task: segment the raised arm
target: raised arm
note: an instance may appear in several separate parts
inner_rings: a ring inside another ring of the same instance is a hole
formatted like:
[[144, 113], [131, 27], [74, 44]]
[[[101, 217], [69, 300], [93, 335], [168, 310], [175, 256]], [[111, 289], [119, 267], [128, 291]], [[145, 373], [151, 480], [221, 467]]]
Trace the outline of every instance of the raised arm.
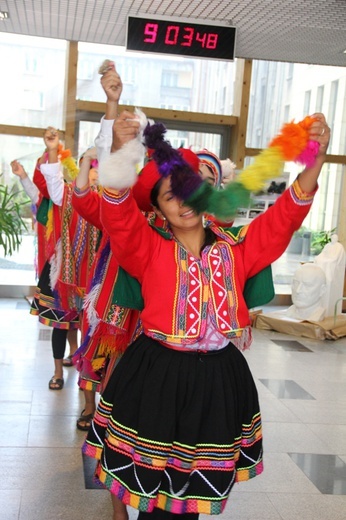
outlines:
[[294, 182], [278, 199], [275, 204], [251, 222], [243, 245], [246, 249], [245, 262], [250, 276], [257, 272], [259, 268], [264, 267], [267, 261], [273, 262], [285, 251], [294, 232], [301, 226], [311, 207], [317, 187], [317, 181], [326, 157], [326, 152], [330, 138], [330, 131], [323, 114], [318, 113], [310, 116], [315, 119], [310, 128], [309, 139], [319, 143], [318, 154], [313, 166], [305, 168]]
[[103, 226], [102, 226], [100, 218], [100, 195], [95, 191], [91, 191], [90, 188], [89, 176], [91, 163], [97, 156], [96, 147], [88, 149], [84, 154], [78, 175], [75, 182], [75, 186], [72, 198], [72, 205], [79, 215], [91, 224], [101, 230]]
[[106, 95], [106, 107], [105, 114], [102, 118], [100, 131], [95, 140], [95, 145], [97, 148], [97, 154], [99, 162], [105, 159], [110, 153], [112, 142], [112, 129], [114, 121], [118, 116], [118, 109], [119, 101], [122, 91], [122, 84], [121, 79], [115, 68], [114, 62], [107, 60], [106, 61], [103, 68], [100, 68], [99, 73], [102, 74], [101, 79], [101, 85]]
[[13, 174], [19, 178], [23, 188], [33, 204], [37, 204], [39, 197], [39, 190], [31, 180], [24, 169], [24, 167], [17, 161], [15, 160], [10, 163]]
[[97, 159], [97, 152], [96, 147], [90, 148], [83, 154], [79, 172], [75, 182], [75, 184], [78, 189], [82, 189], [89, 186], [89, 176], [91, 164], [92, 160]]

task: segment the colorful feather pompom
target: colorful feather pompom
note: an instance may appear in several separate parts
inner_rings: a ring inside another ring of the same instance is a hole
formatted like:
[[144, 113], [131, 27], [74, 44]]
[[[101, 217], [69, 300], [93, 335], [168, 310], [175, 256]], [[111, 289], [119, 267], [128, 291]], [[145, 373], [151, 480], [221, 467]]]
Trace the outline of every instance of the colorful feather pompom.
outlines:
[[247, 207], [250, 201], [250, 191], [245, 188], [241, 183], [235, 181], [226, 185], [225, 189], [217, 190], [207, 182], [203, 182], [197, 190], [186, 201], [186, 205], [192, 208], [198, 213], [206, 213], [214, 215], [221, 219], [228, 219], [235, 216], [239, 207]]
[[61, 159], [61, 162], [66, 169], [72, 181], [73, 180], [77, 177], [77, 176], [79, 172], [79, 169], [75, 161], [71, 156], [67, 156], [66, 158]]
[[295, 162], [297, 162], [308, 167], [312, 167], [315, 161], [315, 159], [319, 149], [319, 143], [315, 141], [308, 141], [306, 148], [303, 151], [295, 160]]
[[291, 122], [284, 125], [278, 135], [270, 142], [269, 147], [261, 152], [255, 159], [253, 163], [242, 171], [235, 180], [227, 185], [224, 190], [217, 190], [212, 187], [199, 189], [189, 197], [184, 199], [186, 204], [199, 213], [204, 212], [210, 213], [219, 218], [229, 218], [236, 215], [237, 209], [248, 205], [250, 198], [250, 192], [257, 192], [263, 189], [267, 180], [278, 177], [282, 174], [285, 161], [294, 161], [309, 167], [313, 166], [319, 149], [319, 144], [315, 141], [309, 140], [309, 130], [314, 119], [309, 116], [298, 123]]

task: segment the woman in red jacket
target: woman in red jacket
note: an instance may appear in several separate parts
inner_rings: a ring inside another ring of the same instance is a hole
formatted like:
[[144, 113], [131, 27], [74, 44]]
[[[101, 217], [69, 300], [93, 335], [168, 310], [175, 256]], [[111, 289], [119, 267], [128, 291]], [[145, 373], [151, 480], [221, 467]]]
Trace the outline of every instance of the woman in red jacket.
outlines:
[[47, 150], [39, 162], [39, 166], [35, 172], [35, 180], [44, 196], [49, 198], [49, 204], [48, 219], [46, 225], [47, 247], [47, 261], [42, 271], [31, 307], [31, 313], [38, 316], [41, 323], [53, 327], [52, 342], [54, 365], [54, 374], [49, 383], [49, 389], [54, 390], [61, 390], [64, 385], [63, 370], [67, 331], [79, 329], [80, 312], [88, 274], [94, 258], [99, 231], [86, 223], [73, 209], [71, 204], [72, 192], [72, 186], [64, 182], [60, 169], [60, 163], [58, 158], [59, 138], [58, 133], [55, 129], [47, 128], [44, 138]]
[[[100, 168], [100, 181], [104, 187], [101, 214], [103, 224], [110, 236], [112, 250], [120, 265], [141, 283], [144, 308], [141, 314], [143, 333], [124, 353], [103, 393], [84, 447], [85, 452], [100, 459], [96, 473], [98, 480], [111, 491], [114, 506], [119, 500], [140, 510], [139, 518], [172, 518], [175, 513], [195, 519], [200, 514], [221, 514], [234, 483], [255, 477], [263, 471], [261, 418], [256, 388], [247, 363], [240, 350], [249, 346], [251, 335], [249, 314], [244, 294], [246, 282], [257, 275], [284, 252], [294, 231], [299, 228], [311, 206], [331, 133], [322, 114], [316, 114], [300, 127], [305, 141], [313, 144], [314, 158], [294, 182], [269, 209], [236, 235], [211, 223], [204, 227], [202, 215], [206, 208], [202, 199], [206, 193], [209, 200], [215, 197], [181, 156], [164, 141], [160, 126], [145, 131], [146, 146], [155, 150], [153, 157], [157, 167], [145, 166], [138, 181], [146, 186], [156, 213], [169, 224], [165, 233], [150, 226], [139, 210], [122, 174], [126, 171], [126, 152], [130, 153], [129, 133], [136, 137], [140, 128], [135, 116], [123, 113], [115, 124], [116, 152], [107, 165]], [[233, 187], [241, 195], [241, 186]], [[280, 155], [276, 147], [273, 155]]]

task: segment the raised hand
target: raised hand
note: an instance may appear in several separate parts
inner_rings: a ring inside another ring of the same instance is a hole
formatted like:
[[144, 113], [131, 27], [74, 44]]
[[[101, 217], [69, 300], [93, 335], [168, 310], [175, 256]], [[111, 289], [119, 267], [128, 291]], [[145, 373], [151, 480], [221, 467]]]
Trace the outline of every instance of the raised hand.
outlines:
[[86, 159], [90, 159], [90, 161], [97, 159], [97, 151], [96, 147], [92, 147], [88, 149], [87, 149], [85, 153], [83, 155], [83, 161], [86, 157]]
[[125, 110], [119, 116], [115, 121], [113, 125], [113, 141], [111, 151], [114, 152], [118, 150], [125, 144], [137, 136], [140, 128], [140, 124], [137, 116], [129, 111]]
[[22, 179], [23, 179], [28, 176], [27, 175], [22, 165], [17, 160], [13, 160], [10, 164], [12, 171], [12, 173]]
[[318, 155], [325, 155], [329, 144], [330, 138], [330, 129], [326, 121], [324, 114], [320, 113], [315, 113], [310, 116], [315, 119], [310, 128], [309, 135], [310, 139], [318, 142], [320, 146], [319, 145], [319, 150]]
[[123, 85], [119, 74], [117, 73], [114, 62], [107, 60], [104, 63], [104, 67], [100, 67], [99, 71], [102, 75], [100, 80], [103, 89], [107, 97], [107, 101], [111, 102], [118, 103], [122, 92]]
[[50, 152], [48, 151], [58, 150], [59, 142], [59, 135], [58, 130], [53, 127], [49, 126], [45, 131], [44, 134], [44, 142], [46, 146], [47, 151]]

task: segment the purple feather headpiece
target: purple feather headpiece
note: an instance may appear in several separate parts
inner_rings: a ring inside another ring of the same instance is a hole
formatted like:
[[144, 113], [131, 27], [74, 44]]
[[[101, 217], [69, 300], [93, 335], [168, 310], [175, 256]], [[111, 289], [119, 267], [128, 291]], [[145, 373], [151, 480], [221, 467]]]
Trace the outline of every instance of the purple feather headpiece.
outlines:
[[182, 200], [186, 200], [199, 188], [203, 181], [198, 174], [198, 170], [199, 160], [196, 154], [189, 149], [180, 148], [179, 150], [174, 149], [168, 141], [163, 138], [167, 128], [161, 123], [156, 123], [145, 128], [143, 135], [144, 139], [144, 143], [148, 149], [149, 156], [154, 160], [157, 166], [159, 174], [163, 177], [171, 176], [171, 186], [173, 194]]

